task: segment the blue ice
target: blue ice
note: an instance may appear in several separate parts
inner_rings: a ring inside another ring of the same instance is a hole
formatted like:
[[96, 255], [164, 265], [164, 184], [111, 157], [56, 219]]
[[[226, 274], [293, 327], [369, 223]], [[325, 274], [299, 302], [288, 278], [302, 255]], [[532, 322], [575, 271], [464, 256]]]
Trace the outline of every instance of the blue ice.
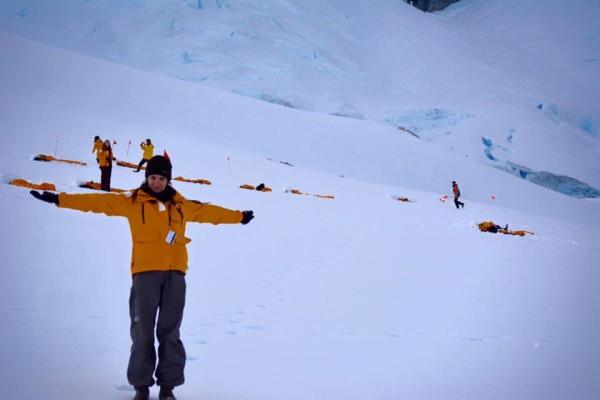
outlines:
[[581, 121], [580, 122], [579, 127], [583, 130], [594, 136], [598, 135], [598, 128], [597, 126], [591, 118], [585, 118]]
[[284, 99], [256, 90], [247, 89], [245, 90], [236, 90], [235, 92], [241, 95], [253, 98], [275, 104], [283, 106], [290, 108], [296, 108], [292, 103]]
[[507, 161], [493, 166], [495, 167], [518, 176], [528, 181], [557, 192], [576, 198], [600, 198], [600, 190], [597, 189], [583, 182], [569, 176], [559, 175], [544, 171], [536, 171], [521, 165]]
[[514, 134], [516, 131], [515, 129], [511, 129], [509, 132], [509, 136], [507, 137], [507, 141], [508, 143], [512, 143], [514, 139]]
[[148, 0], [110, 0], [109, 3], [113, 6], [117, 8], [132, 8], [145, 6], [151, 2]]
[[406, 128], [414, 132], [420, 132], [435, 129], [441, 127], [446, 127], [455, 125], [467, 118], [472, 117], [470, 113], [452, 111], [443, 109], [433, 108], [434, 109], [414, 110], [391, 110], [385, 113], [384, 120], [387, 124], [391, 125], [397, 128], [400, 127]]
[[365, 118], [358, 110], [356, 110], [354, 106], [348, 103], [344, 102], [344, 103], [337, 107], [337, 109], [333, 112], [330, 114], [332, 115], [350, 118], [362, 120], [366, 119]]
[[486, 157], [490, 160], [495, 161], [499, 161], [493, 156], [492, 152], [493, 146], [493, 142], [490, 138], [482, 137], [482, 142], [484, 146], [484, 153]]
[[182, 59], [183, 63], [189, 64], [194, 62], [193, 60], [187, 51], [184, 51], [182, 54]]
[[185, 2], [188, 7], [196, 9], [201, 10], [204, 8], [203, 0], [185, 0]]
[[[566, 110], [553, 103], [543, 106], [543, 112], [546, 117], [555, 122], [568, 124], [581, 130], [592, 136], [598, 136], [600, 132], [598, 126], [597, 118], [583, 115], [574, 111]], [[542, 108], [540, 103], [537, 108], [541, 110]]]

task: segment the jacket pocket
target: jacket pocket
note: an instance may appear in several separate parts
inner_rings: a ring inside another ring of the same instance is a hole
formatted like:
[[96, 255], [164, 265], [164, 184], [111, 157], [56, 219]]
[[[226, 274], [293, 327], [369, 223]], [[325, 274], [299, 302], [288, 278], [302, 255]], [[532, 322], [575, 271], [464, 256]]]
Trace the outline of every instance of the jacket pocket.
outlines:
[[159, 238], [157, 234], [153, 233], [139, 233], [134, 235], [133, 236], [133, 242], [136, 243], [147, 243], [158, 242]]

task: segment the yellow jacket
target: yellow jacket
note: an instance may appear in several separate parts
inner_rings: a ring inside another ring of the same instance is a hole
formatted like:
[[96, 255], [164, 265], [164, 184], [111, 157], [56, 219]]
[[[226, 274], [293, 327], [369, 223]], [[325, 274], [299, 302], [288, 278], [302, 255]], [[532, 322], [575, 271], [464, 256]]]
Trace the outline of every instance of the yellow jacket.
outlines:
[[[188, 258], [186, 246], [191, 240], [185, 236], [186, 222], [193, 222], [219, 224], [233, 224], [242, 222], [242, 212], [200, 202], [186, 199], [178, 193], [166, 204], [159, 201], [142, 190], [116, 194], [72, 194], [60, 193], [58, 207], [88, 212], [103, 213], [109, 216], [120, 216], [128, 218], [132, 240], [131, 274], [150, 271], [178, 270], [185, 273], [188, 268]], [[171, 231], [176, 233], [172, 244], [166, 242]]]
[[152, 158], [153, 156], [154, 150], [154, 146], [153, 144], [149, 144], [141, 143], [140, 146], [143, 151], [143, 154], [142, 159], [146, 159], [148, 160]]
[[98, 151], [97, 156], [100, 168], [101, 167], [112, 167], [113, 158], [114, 158], [113, 154], [112, 149], [109, 150], [102, 148]]
[[99, 139], [95, 141], [93, 146], [92, 153], [95, 153], [97, 158], [98, 156], [99, 158], [99, 152], [103, 147], [103, 141]]

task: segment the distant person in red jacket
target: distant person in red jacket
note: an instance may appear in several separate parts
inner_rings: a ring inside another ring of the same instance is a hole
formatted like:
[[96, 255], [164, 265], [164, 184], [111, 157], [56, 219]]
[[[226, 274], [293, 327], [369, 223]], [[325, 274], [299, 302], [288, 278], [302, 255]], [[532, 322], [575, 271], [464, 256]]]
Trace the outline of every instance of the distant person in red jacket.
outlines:
[[457, 183], [454, 181], [452, 181], [452, 188], [454, 196], [454, 202], [456, 206], [457, 210], [458, 209], [460, 205], [460, 207], [464, 208], [464, 203], [460, 201], [459, 200], [460, 194], [461, 196], [460, 190]]

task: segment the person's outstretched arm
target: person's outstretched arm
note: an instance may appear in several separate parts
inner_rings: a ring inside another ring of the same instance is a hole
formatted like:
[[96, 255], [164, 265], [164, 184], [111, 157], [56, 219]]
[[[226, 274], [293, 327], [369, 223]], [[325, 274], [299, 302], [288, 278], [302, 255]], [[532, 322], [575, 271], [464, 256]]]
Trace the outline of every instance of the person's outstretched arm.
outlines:
[[72, 209], [86, 212], [103, 213], [110, 216], [127, 216], [133, 207], [133, 204], [129, 196], [125, 194], [114, 194], [110, 193], [102, 194], [71, 194], [63, 193], [57, 194], [45, 191], [42, 193], [33, 190], [29, 192], [36, 198], [49, 203], [53, 203], [59, 207]]
[[186, 221], [194, 222], [218, 224], [234, 224], [239, 223], [246, 224], [254, 218], [253, 211], [245, 211], [233, 210], [210, 204], [194, 201], [187, 200], [184, 204], [183, 209]]

